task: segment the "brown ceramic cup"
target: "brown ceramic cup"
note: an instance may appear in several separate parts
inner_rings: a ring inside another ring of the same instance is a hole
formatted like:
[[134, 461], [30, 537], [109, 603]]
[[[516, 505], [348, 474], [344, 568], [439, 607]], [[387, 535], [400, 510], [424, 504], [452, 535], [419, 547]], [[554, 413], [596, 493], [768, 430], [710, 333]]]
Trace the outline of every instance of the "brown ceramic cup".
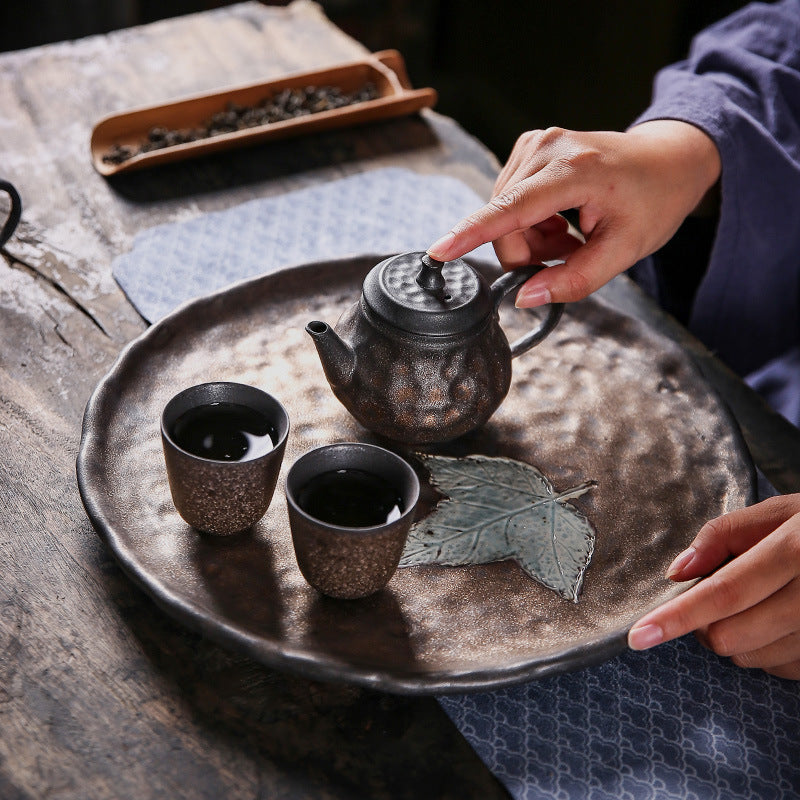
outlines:
[[[414, 517], [420, 489], [418, 478], [411, 466], [398, 455], [377, 446], [359, 443], [340, 443], [325, 446], [312, 450], [300, 457], [291, 467], [286, 477], [286, 493], [289, 519], [297, 563], [306, 581], [321, 593], [338, 599], [354, 599], [368, 596], [385, 587], [397, 569]], [[338, 495], [343, 503], [353, 501], [344, 485], [337, 494], [337, 477], [355, 472], [378, 479], [391, 487], [398, 502], [394, 514], [385, 522], [364, 526], [337, 524], [317, 517], [307, 509], [308, 488], [323, 475], [333, 488], [328, 494], [334, 504]]]
[[289, 418], [282, 404], [269, 394], [255, 387], [231, 382], [212, 382], [194, 386], [181, 391], [166, 404], [161, 417], [161, 435], [170, 489], [176, 510], [188, 524], [200, 531], [217, 534], [231, 534], [246, 530], [262, 518], [270, 505], [281, 466], [289, 429]]

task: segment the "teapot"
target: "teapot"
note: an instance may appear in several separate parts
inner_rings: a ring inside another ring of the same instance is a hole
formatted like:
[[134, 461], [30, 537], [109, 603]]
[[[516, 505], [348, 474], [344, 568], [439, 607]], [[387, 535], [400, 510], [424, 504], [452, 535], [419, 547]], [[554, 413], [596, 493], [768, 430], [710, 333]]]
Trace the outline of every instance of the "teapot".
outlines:
[[502, 299], [545, 266], [522, 267], [506, 272], [491, 284], [462, 258], [440, 263], [423, 252], [408, 252], [386, 258], [371, 269], [364, 280], [360, 299], [342, 314], [335, 328], [316, 319], [305, 326], [317, 349], [327, 379], [335, 396], [364, 427], [392, 440], [409, 444], [430, 444], [452, 440], [483, 425], [498, 408], [510, 388], [511, 360], [542, 341], [557, 326], [564, 304], [551, 304], [543, 323], [510, 345], [500, 326], [498, 310]]

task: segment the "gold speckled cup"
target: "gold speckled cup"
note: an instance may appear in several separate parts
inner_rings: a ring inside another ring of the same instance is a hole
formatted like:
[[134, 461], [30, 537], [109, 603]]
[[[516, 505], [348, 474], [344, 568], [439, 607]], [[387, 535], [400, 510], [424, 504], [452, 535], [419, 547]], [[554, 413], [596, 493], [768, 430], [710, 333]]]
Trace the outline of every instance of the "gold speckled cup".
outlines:
[[[286, 491], [288, 514], [297, 563], [306, 581], [321, 593], [337, 599], [355, 599], [368, 596], [384, 588], [396, 571], [413, 521], [420, 490], [419, 479], [410, 465], [398, 455], [381, 447], [360, 443], [339, 443], [320, 447], [307, 452], [294, 463], [287, 474]], [[402, 512], [398, 518], [371, 527], [346, 527], [321, 520], [304, 510], [298, 501], [303, 488], [315, 477], [341, 470], [357, 470], [377, 476], [393, 487], [402, 504]]]
[[[217, 534], [231, 534], [246, 530], [262, 518], [270, 505], [282, 462], [289, 429], [289, 417], [281, 403], [266, 392], [252, 386], [229, 382], [209, 382], [182, 390], [166, 404], [161, 417], [161, 435], [170, 489], [176, 510], [188, 524], [200, 531]], [[265, 417], [273, 429], [272, 450], [256, 457], [239, 460], [218, 460], [193, 454], [176, 443], [172, 434], [175, 423], [186, 411], [218, 403], [232, 403], [252, 409]]]

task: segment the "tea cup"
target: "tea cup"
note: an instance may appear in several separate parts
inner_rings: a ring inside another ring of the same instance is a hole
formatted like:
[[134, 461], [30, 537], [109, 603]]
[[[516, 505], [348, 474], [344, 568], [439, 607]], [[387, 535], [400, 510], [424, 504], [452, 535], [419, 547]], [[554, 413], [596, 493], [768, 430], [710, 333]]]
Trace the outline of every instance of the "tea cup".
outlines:
[[196, 385], [179, 392], [165, 405], [161, 419], [161, 436], [170, 490], [176, 510], [188, 524], [200, 531], [223, 535], [240, 532], [252, 526], [264, 516], [272, 499], [284, 454], [289, 428], [288, 414], [280, 402], [268, 393], [249, 385], [220, 381]]
[[397, 454], [375, 445], [347, 442], [322, 446], [306, 453], [289, 468], [286, 480], [286, 494], [290, 526], [297, 563], [306, 581], [325, 596], [342, 599], [355, 599], [370, 595], [385, 587], [396, 571], [413, 521], [420, 490], [419, 480], [413, 468]]

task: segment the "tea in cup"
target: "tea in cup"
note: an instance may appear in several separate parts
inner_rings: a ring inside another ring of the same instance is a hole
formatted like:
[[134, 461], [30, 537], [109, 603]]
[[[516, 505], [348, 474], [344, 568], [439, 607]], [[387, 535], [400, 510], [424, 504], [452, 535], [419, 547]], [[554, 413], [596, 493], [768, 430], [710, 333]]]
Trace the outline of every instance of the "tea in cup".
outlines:
[[172, 498], [177, 511], [186, 522], [200, 531], [218, 534], [231, 534], [247, 529], [263, 517], [271, 502], [283, 458], [289, 427], [288, 415], [278, 400], [256, 387], [230, 382], [212, 382], [191, 387], [180, 392], [167, 403], [162, 414], [161, 425], [162, 442]]
[[288, 471], [286, 482], [286, 493], [290, 525], [298, 566], [307, 582], [326, 596], [343, 599], [354, 599], [370, 595], [385, 587], [397, 569], [414, 517], [420, 489], [417, 475], [409, 464], [395, 453], [373, 445], [358, 443], [340, 443], [320, 447], [301, 456]]

